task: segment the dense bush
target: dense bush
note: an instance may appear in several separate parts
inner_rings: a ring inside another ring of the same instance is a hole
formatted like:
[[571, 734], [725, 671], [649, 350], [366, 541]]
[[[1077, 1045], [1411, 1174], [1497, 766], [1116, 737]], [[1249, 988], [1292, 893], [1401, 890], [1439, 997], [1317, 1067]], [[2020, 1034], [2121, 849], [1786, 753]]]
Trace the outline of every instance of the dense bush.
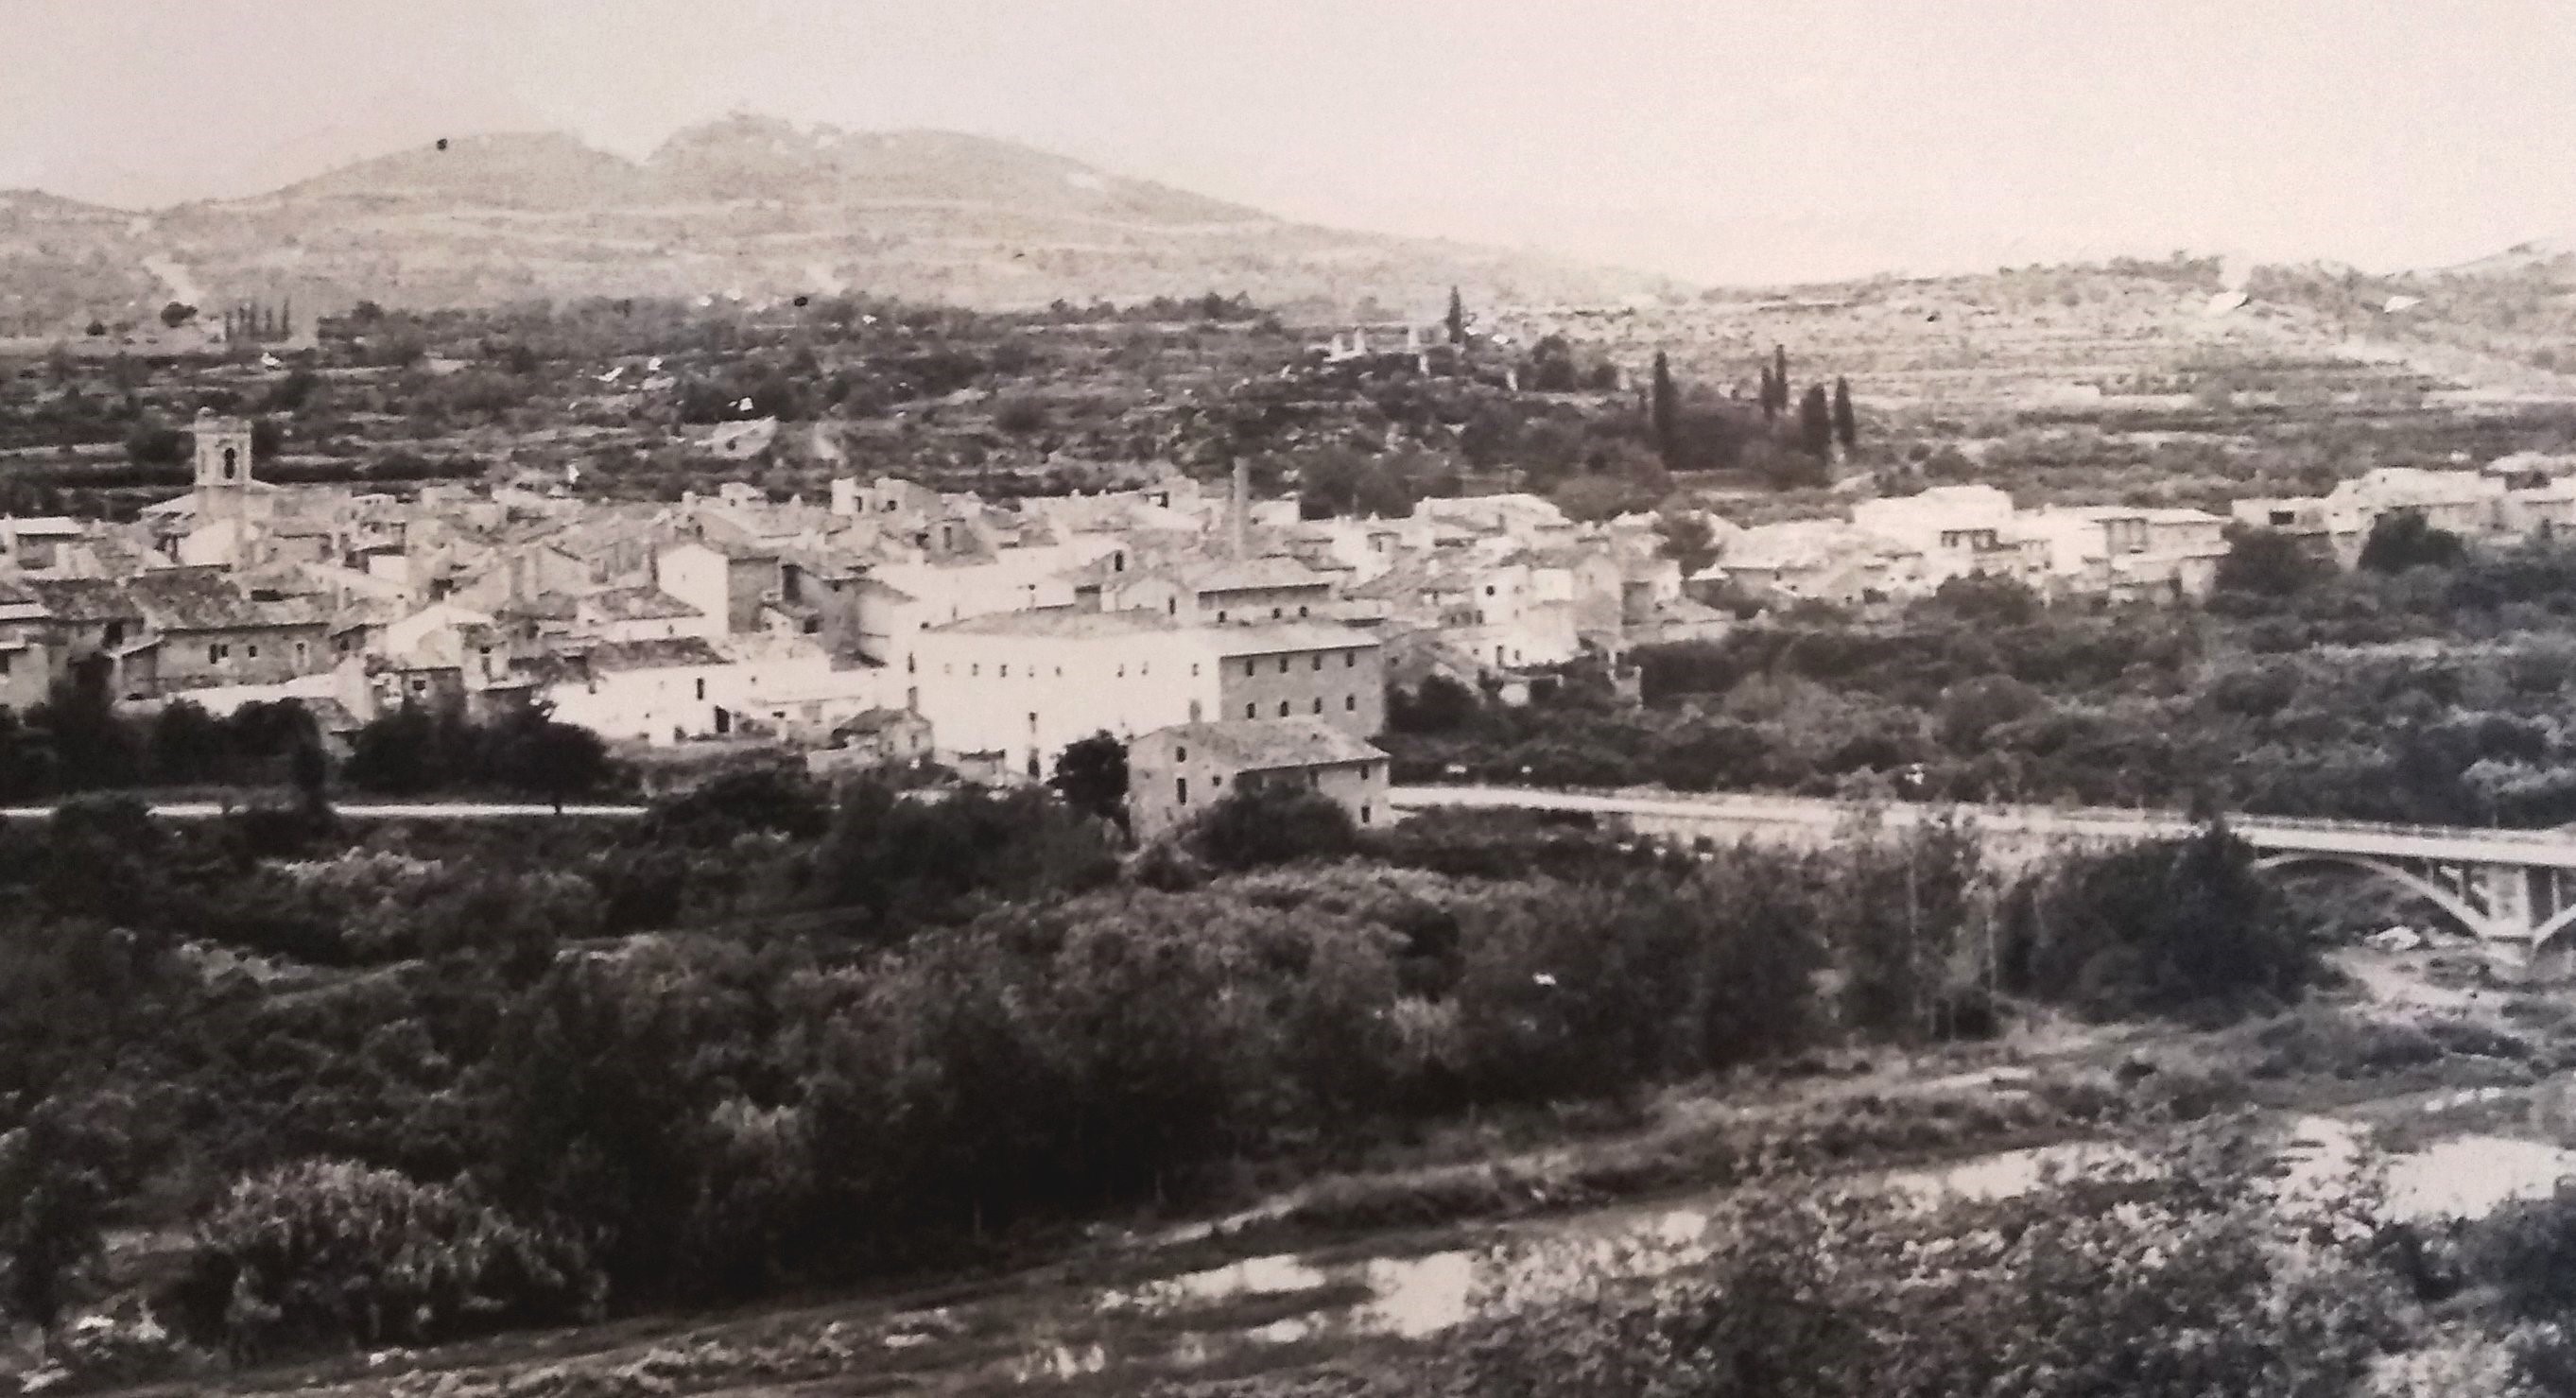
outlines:
[[236, 1181], [197, 1224], [189, 1275], [182, 1284], [190, 1329], [241, 1354], [288, 1344], [422, 1344], [486, 1329], [568, 1322], [597, 1315], [603, 1292], [578, 1243], [556, 1232], [514, 1222], [455, 1187], [423, 1184], [397, 1173], [343, 1161], [311, 1160], [281, 1166]]
[[2008, 988], [2061, 1001], [2101, 1015], [2195, 1007], [2226, 1001], [2250, 1004], [2293, 999], [2319, 974], [2320, 961], [2307, 929], [2274, 883], [2256, 874], [2252, 848], [2219, 824], [2182, 840], [2072, 858], [2014, 890], [2006, 916], [2001, 971]]

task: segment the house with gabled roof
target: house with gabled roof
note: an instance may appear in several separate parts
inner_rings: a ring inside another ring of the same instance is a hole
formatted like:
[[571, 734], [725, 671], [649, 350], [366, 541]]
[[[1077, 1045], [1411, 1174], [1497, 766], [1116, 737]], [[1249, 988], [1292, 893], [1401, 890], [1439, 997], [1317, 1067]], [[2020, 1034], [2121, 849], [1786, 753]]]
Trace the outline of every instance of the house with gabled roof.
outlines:
[[1356, 825], [1372, 826], [1386, 822], [1389, 761], [1384, 751], [1346, 729], [1310, 716], [1282, 719], [1234, 720], [1177, 724], [1140, 735], [1130, 742], [1128, 813], [1133, 832], [1146, 839], [1180, 825], [1231, 794], [1272, 785], [1311, 791], [1340, 804]]

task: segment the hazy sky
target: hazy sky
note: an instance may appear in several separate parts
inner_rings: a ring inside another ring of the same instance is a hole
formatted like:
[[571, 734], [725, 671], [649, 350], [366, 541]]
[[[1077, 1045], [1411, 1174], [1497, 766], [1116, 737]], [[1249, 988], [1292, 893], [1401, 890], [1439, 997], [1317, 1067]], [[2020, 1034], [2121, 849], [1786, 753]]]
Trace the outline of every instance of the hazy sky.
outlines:
[[943, 127], [1029, 141], [1103, 166], [1319, 222], [1554, 250], [1707, 280], [1768, 280], [2188, 249], [2392, 267], [2441, 264], [2576, 230], [2576, 11], [2563, 0], [1766, 0], [1762, 3], [1487, 0], [754, 0], [13, 0], [0, 15], [0, 181], [128, 206], [255, 191], [356, 156], [467, 132], [554, 128], [639, 156], [675, 128], [737, 109], [861, 129]]

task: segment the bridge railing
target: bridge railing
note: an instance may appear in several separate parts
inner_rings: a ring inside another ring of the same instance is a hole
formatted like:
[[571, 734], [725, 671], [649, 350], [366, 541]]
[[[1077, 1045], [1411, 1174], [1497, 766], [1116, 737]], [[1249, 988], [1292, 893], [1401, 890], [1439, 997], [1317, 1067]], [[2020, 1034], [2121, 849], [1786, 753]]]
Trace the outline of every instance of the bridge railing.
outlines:
[[[2194, 824], [2189, 813], [2160, 808], [2036, 805], [1964, 802], [1861, 801], [1748, 792], [1688, 793], [1656, 788], [1517, 787], [1494, 783], [1416, 783], [1395, 789], [1399, 802], [1404, 792], [1470, 791], [1572, 796], [1611, 802], [1649, 802], [1663, 806], [1708, 808], [1714, 813], [1787, 806], [1848, 811], [1893, 810], [1919, 816], [1954, 813], [1995, 823], [2028, 824], [2040, 821], [2072, 825]], [[2230, 813], [2224, 819], [2240, 833], [2266, 830], [2365, 835], [2429, 841], [2461, 841], [2565, 849], [2576, 844], [2576, 832], [2489, 827], [2454, 827], [2314, 817]]]

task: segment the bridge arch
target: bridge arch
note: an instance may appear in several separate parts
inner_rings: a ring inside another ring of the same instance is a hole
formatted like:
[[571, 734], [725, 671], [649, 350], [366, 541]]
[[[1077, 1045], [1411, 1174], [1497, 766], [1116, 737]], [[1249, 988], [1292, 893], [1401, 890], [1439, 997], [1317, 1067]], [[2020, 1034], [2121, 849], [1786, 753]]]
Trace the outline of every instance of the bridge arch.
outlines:
[[2538, 965], [2543, 957], [2564, 958], [2576, 952], [2576, 903], [2572, 903], [2532, 930], [2530, 937], [2530, 954], [2534, 964]]
[[[2473, 936], [2484, 938], [2490, 935], [2491, 920], [2458, 895], [2395, 864], [2364, 855], [2318, 851], [2300, 851], [2267, 856], [2256, 861], [2257, 870], [2272, 870], [2301, 865], [2331, 865], [2359, 870], [2387, 880], [2435, 905]], [[2552, 925], [2567, 921], [2564, 913]]]

